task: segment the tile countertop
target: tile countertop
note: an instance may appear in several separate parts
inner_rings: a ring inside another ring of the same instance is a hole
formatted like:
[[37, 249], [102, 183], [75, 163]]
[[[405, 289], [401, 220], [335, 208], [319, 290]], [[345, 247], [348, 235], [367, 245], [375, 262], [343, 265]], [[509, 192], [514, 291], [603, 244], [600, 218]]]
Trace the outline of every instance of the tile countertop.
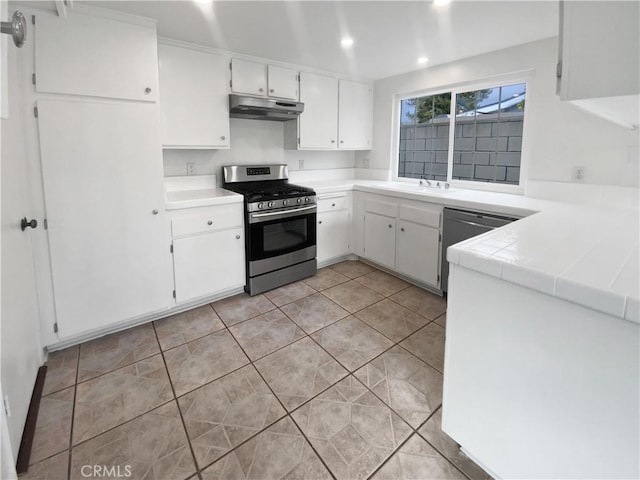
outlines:
[[471, 269], [635, 323], [640, 323], [640, 295], [639, 216], [637, 211], [621, 210], [584, 206], [515, 195], [468, 190], [452, 189], [446, 192], [421, 188], [411, 184], [365, 180], [337, 180], [305, 184], [315, 188], [320, 197], [325, 193], [347, 190], [355, 190], [435, 203], [452, 207], [526, 217], [516, 222], [459, 243], [448, 249], [447, 256], [449, 262]]
[[165, 190], [166, 194], [165, 203], [166, 210], [172, 210], [197, 207], [218, 205], [243, 202], [243, 196], [234, 192], [220, 188], [216, 188], [216, 175], [201, 175], [199, 176], [187, 176], [169, 177], [165, 178]]

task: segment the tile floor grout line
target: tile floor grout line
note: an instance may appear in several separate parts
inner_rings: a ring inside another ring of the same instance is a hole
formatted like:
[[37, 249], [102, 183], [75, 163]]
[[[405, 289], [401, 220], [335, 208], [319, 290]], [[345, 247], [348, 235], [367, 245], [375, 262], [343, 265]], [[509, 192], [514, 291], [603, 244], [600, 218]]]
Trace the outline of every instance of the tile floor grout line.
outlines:
[[[452, 466], [466, 478], [472, 480], [470, 476], [468, 475], [459, 467], [443, 452], [434, 444], [418, 432], [415, 433], [426, 442]], [[478, 466], [483, 472], [482, 468]], [[486, 476], [490, 477], [487, 473]]]
[[[273, 308], [266, 311], [250, 317], [235, 323], [228, 325], [222, 317], [213, 306], [213, 303], [209, 304], [214, 310], [214, 311], [218, 316], [225, 326], [225, 328], [231, 327], [255, 318], [259, 316], [270, 312], [274, 310], [280, 308], [274, 304], [266, 297], [262, 294], [259, 294], [273, 305]], [[232, 296], [227, 298], [233, 298]], [[252, 298], [257, 298], [255, 297], [249, 297]], [[241, 295], [243, 294], [238, 294]], [[223, 300], [218, 300], [221, 301]], [[218, 302], [213, 302], [216, 303]]]
[[[190, 450], [196, 471], [196, 475], [197, 473], [200, 478], [199, 474], [198, 463], [195, 454], [182, 412], [180, 408], [175, 389], [169, 371], [164, 354], [161, 349], [162, 360], [165, 370], [173, 395], [172, 401], [175, 401], [175, 406], [179, 414], [182, 425], [189, 449]], [[155, 325], [153, 327], [155, 336], [159, 346], [160, 344]]]
[[71, 479], [72, 459], [73, 438], [75, 419], [75, 412], [77, 397], [78, 382], [80, 361], [81, 351], [81, 344], [78, 347], [78, 353], [76, 367], [76, 373], [75, 377], [73, 403], [72, 407], [71, 424], [69, 438], [69, 446], [68, 450], [69, 452], [67, 462], [67, 479]]

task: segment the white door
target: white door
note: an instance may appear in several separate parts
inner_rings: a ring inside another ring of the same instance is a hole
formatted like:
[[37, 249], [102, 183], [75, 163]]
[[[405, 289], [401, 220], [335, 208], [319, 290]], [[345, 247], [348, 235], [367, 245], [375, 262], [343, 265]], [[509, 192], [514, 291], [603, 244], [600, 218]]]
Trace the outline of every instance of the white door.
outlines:
[[[28, 196], [29, 188], [25, 166], [26, 153], [18, 97], [13, 95], [1, 113], [0, 154], [0, 241], [1, 245], [0, 260], [1, 279], [0, 338], [1, 344], [0, 353], [2, 399], [8, 399], [9, 415], [2, 409], [0, 440], [2, 457], [1, 478], [12, 478], [15, 471], [13, 467], [17, 456], [37, 372], [43, 361], [43, 354], [40, 342], [40, 327], [31, 239], [33, 235], [42, 234], [41, 218], [36, 230], [29, 228], [21, 230], [20, 219], [26, 216], [30, 221], [35, 214], [29, 207]], [[15, 66], [17, 50], [7, 42], [8, 35], [1, 35], [0, 58], [7, 54], [11, 57], [10, 65]], [[18, 79], [14, 68], [5, 77], [7, 64], [4, 59], [1, 66], [4, 80], [9, 79], [13, 83]], [[1, 21], [7, 20], [6, 3], [2, 1]], [[0, 90], [0, 105], [8, 92], [3, 86]]]
[[171, 267], [169, 226], [165, 218], [162, 162], [158, 108], [156, 104], [86, 101], [40, 100], [38, 123], [54, 290], [55, 305], [60, 337], [75, 335], [166, 308], [173, 304], [173, 281]]
[[336, 78], [309, 73], [300, 72], [300, 101], [304, 103], [304, 111], [298, 119], [299, 125], [300, 148], [319, 149], [337, 149], [338, 105], [338, 82]]
[[317, 214], [317, 260], [320, 262], [345, 255], [349, 252], [350, 217], [348, 209], [336, 211], [325, 212]]
[[344, 149], [371, 149], [372, 123], [372, 100], [371, 91], [369, 85], [357, 82], [340, 80], [339, 85], [339, 148]]
[[166, 147], [199, 148], [224, 148], [229, 146], [229, 134], [230, 128], [228, 108], [228, 59], [220, 55], [160, 43], [158, 47], [159, 53], [160, 88], [160, 102], [162, 125], [162, 144]]
[[396, 219], [375, 213], [367, 212], [365, 215], [365, 236], [364, 240], [365, 246], [365, 257], [384, 266], [395, 269], [395, 235]]
[[296, 70], [268, 65], [268, 95], [271, 97], [283, 98], [295, 100], [298, 100], [298, 73]]
[[69, 13], [66, 19], [45, 14], [37, 16], [35, 28], [35, 43], [36, 91], [41, 92], [116, 98], [155, 102], [158, 98], [157, 42], [155, 25], [142, 26], [91, 15]]
[[267, 89], [267, 74], [266, 65], [264, 64], [238, 59], [232, 59], [232, 92], [237, 93], [265, 96]]
[[244, 286], [245, 282], [244, 241], [244, 228], [238, 228], [183, 238], [174, 240], [174, 263], [176, 294], [176, 301], [181, 302], [227, 290]]
[[439, 283], [438, 279], [440, 254], [439, 245], [439, 229], [401, 220], [397, 223], [399, 228], [397, 239], [397, 271], [427, 284], [438, 287]]

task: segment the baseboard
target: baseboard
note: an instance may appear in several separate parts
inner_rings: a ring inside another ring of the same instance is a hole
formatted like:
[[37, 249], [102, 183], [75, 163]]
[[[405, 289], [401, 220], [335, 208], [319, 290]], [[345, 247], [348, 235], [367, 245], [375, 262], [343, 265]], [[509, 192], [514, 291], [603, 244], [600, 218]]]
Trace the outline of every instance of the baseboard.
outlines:
[[16, 469], [17, 475], [28, 472], [29, 463], [35, 432], [39, 409], [43, 391], [47, 369], [46, 365], [39, 367], [29, 407], [17, 458]]

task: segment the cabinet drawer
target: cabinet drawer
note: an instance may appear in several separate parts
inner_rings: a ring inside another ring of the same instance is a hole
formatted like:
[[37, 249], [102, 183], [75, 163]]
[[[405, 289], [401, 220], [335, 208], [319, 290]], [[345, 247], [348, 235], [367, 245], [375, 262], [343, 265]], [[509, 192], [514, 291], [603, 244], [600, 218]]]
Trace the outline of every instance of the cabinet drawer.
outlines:
[[237, 205], [228, 205], [211, 208], [206, 211], [200, 212], [196, 214], [185, 214], [172, 219], [172, 236], [179, 236], [199, 233], [219, 230], [234, 227], [241, 227], [243, 223], [242, 203]]
[[317, 205], [318, 209], [318, 213], [348, 209], [350, 208], [351, 202], [351, 198], [350, 194], [346, 192], [341, 192], [343, 193], [330, 194], [319, 196]]
[[437, 207], [429, 208], [417, 207], [405, 205], [401, 205], [399, 217], [400, 219], [431, 227], [438, 228], [440, 227], [441, 209]]
[[397, 204], [383, 201], [376, 199], [366, 199], [365, 204], [365, 211], [382, 215], [395, 218], [397, 215], [398, 208]]

